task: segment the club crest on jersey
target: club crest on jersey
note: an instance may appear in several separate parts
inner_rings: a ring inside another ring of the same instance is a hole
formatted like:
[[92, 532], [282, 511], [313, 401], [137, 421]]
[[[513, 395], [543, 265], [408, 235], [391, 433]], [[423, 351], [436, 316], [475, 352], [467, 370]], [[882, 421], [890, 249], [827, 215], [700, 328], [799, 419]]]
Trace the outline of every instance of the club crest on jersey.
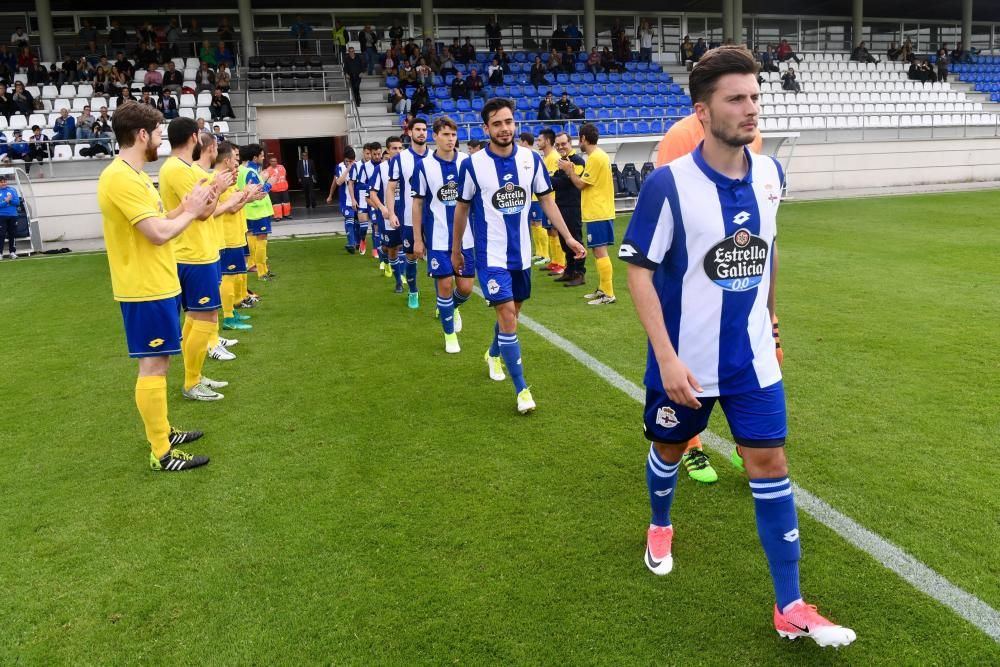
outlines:
[[437, 199], [447, 207], [452, 207], [456, 206], [458, 197], [458, 183], [452, 180], [448, 180], [437, 192]]
[[710, 280], [726, 291], [740, 292], [755, 288], [760, 283], [767, 266], [768, 248], [767, 242], [745, 229], [741, 229], [714, 246], [706, 253], [703, 263], [704, 269]]
[[495, 209], [504, 214], [507, 215], [520, 213], [524, 208], [528, 200], [527, 191], [522, 187], [511, 182], [507, 182], [495, 192], [492, 198], [492, 203]]
[[671, 407], [667, 406], [659, 407], [656, 417], [656, 421], [657, 425], [667, 428], [675, 428], [679, 423], [675, 410]]
[[494, 295], [498, 293], [500, 289], [500, 285], [498, 283], [495, 279], [490, 279], [487, 283], [487, 289], [489, 294]]

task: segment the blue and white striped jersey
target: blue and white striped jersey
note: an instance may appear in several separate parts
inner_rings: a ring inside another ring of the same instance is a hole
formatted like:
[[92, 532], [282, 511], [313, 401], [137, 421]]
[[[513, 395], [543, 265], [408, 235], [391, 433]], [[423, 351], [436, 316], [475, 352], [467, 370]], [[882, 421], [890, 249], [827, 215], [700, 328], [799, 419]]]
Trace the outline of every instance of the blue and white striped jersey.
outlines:
[[350, 198], [348, 195], [349, 181], [354, 177], [357, 163], [355, 162], [348, 166], [345, 162], [341, 162], [336, 166], [335, 173], [335, 178], [339, 179], [345, 172], [349, 175], [338, 188], [339, 202], [342, 209], [351, 206]]
[[363, 161], [356, 163], [357, 167], [353, 175], [355, 183], [355, 195], [358, 206], [362, 209], [368, 209], [367, 198], [368, 184], [377, 165], [370, 161]]
[[417, 153], [410, 147], [400, 152], [390, 163], [389, 179], [398, 183], [395, 195], [395, 212], [401, 226], [412, 227], [412, 210], [413, 206], [411, 180], [416, 168], [417, 163], [431, 153], [427, 152], [423, 156]]
[[548, 173], [539, 155], [530, 149], [516, 145], [510, 157], [497, 156], [488, 147], [477, 152], [462, 164], [460, 176], [460, 199], [471, 204], [470, 220], [473, 232], [477, 271], [483, 271], [489, 268], [500, 268], [512, 270], [525, 270], [531, 267], [532, 245], [529, 224], [529, 214], [532, 193], [539, 196], [549, 194], [552, 190]]
[[[460, 167], [469, 156], [458, 151], [454, 160], [446, 161], [433, 154], [419, 162], [411, 184], [414, 197], [423, 200], [423, 212], [422, 223], [428, 250], [445, 251], [451, 250], [454, 215], [459, 193], [458, 180]], [[467, 225], [463, 237], [463, 248], [473, 248], [473, 238], [470, 225]]]
[[[388, 160], [383, 160], [375, 166], [371, 177], [368, 182], [368, 190], [375, 192], [378, 196], [380, 201], [387, 207], [391, 206], [390, 202], [386, 202], [386, 186], [389, 180], [389, 168], [390, 164]], [[380, 210], [371, 207], [372, 214], [379, 223], [385, 221]]]
[[[619, 259], [654, 271], [654, 285], [660, 298], [666, 328], [676, 352], [703, 388], [702, 396], [731, 395], [769, 386], [781, 380], [767, 303], [776, 230], [776, 218], [784, 176], [778, 161], [744, 151], [750, 168], [743, 179], [733, 180], [713, 170], [703, 159], [700, 145], [696, 150], [653, 172], [645, 181], [619, 251]], [[650, 345], [645, 380], [647, 387], [663, 391], [658, 365]]]

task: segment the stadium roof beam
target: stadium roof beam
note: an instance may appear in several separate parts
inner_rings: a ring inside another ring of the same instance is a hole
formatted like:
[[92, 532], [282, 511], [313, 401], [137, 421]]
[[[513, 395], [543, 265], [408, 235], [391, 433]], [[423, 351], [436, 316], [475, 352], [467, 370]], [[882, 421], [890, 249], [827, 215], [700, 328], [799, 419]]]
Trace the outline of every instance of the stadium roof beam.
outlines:
[[[38, 26], [41, 50], [41, 60], [50, 60], [54, 61], [58, 60], [58, 53], [56, 49], [50, 0], [36, 0], [35, 4]], [[30, 26], [26, 26], [26, 30], [30, 33]]]
[[733, 32], [732, 28], [733, 24], [733, 6], [734, 0], [722, 0], [722, 16], [723, 38], [723, 42], [733, 38]]
[[245, 59], [256, 55], [255, 47], [252, 12], [251, 11], [251, 0], [238, 0], [238, 7], [240, 34], [243, 58]]
[[734, 43], [738, 44], [742, 43], [743, 29], [743, 0], [733, 0], [732, 5], [732, 35]]

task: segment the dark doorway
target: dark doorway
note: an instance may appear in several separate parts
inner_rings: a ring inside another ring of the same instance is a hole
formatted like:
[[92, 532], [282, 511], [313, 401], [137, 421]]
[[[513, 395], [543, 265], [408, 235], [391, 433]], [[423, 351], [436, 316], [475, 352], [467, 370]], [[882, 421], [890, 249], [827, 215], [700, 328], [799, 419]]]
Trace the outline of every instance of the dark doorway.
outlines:
[[268, 148], [274, 150], [276, 142], [280, 154], [279, 161], [285, 166], [294, 210], [304, 207], [304, 197], [299, 176], [299, 163], [303, 149], [308, 149], [309, 156], [315, 165], [317, 181], [316, 191], [317, 205], [316, 212], [322, 212], [327, 207], [326, 200], [337, 164], [341, 161], [346, 137], [323, 137], [319, 138], [284, 139], [268, 142]]

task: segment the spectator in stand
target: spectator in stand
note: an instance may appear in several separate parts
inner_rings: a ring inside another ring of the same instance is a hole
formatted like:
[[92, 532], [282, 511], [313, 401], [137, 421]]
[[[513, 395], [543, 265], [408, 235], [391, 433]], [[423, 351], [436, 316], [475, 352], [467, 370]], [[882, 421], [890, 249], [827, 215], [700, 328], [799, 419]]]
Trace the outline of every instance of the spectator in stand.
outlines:
[[575, 23], [569, 23], [565, 29], [567, 48], [579, 53], [582, 48], [582, 34], [577, 24]]
[[496, 86], [503, 85], [504, 70], [495, 57], [488, 68], [488, 81], [491, 86]]
[[290, 28], [291, 35], [297, 40], [300, 47], [302, 46], [301, 42], [309, 38], [313, 29], [311, 25], [305, 21], [303, 16], [300, 14], [296, 16], [296, 21]]
[[505, 51], [503, 46], [500, 46], [494, 54], [494, 56], [500, 65], [504, 70], [506, 74], [511, 72], [511, 63], [510, 56]]
[[8, 185], [6, 175], [0, 175], [0, 255], [2, 255], [4, 241], [6, 236], [9, 252], [6, 256], [13, 260], [17, 258], [15, 237], [18, 217], [18, 210], [21, 200], [16, 189]]
[[900, 60], [906, 62], [912, 62], [914, 59], [914, 55], [912, 45], [909, 39], [907, 39], [900, 48], [899, 57]]
[[591, 50], [586, 61], [586, 67], [588, 72], [595, 76], [602, 71], [601, 68], [601, 56], [595, 45]]
[[471, 100], [471, 94], [468, 88], [468, 84], [461, 72], [456, 72], [450, 88], [450, 94], [452, 99], [456, 100], [463, 99], [467, 99]]
[[502, 31], [499, 25], [493, 17], [490, 17], [487, 22], [485, 28], [488, 44], [488, 52], [495, 52], [501, 47]]
[[548, 92], [540, 102], [537, 113], [537, 120], [542, 121], [553, 121], [559, 119], [559, 111], [551, 92]]
[[219, 41], [215, 50], [216, 65], [235, 65], [235, 57], [233, 52], [227, 45], [226, 41]]
[[[41, 127], [37, 125], [32, 125], [32, 132], [27, 141], [27, 151], [24, 156], [25, 170], [26, 175], [30, 172], [31, 162], [35, 160], [40, 166], [45, 159], [49, 158], [49, 147], [50, 141], [48, 137], [42, 133]], [[21, 131], [16, 131], [14, 143], [16, 144]], [[40, 172], [39, 178], [44, 177], [44, 172]]]
[[455, 66], [455, 62], [450, 48], [445, 47], [443, 52], [439, 69], [439, 73], [442, 77], [456, 74], [457, 70]]
[[887, 50], [887, 59], [890, 61], [897, 61], [900, 59], [900, 55], [901, 49], [897, 46], [894, 40], [890, 45]]
[[0, 82], [0, 114], [7, 122], [14, 113], [16, 109], [12, 95], [8, 93], [6, 83]]
[[472, 96], [479, 97], [485, 101], [489, 98], [486, 90], [485, 83], [476, 68], [471, 68], [467, 82], [469, 90]]
[[777, 61], [774, 46], [769, 44], [764, 51], [763, 51], [757, 56], [760, 63], [760, 71], [767, 72], [778, 73], [780, 70]]
[[231, 87], [231, 71], [226, 63], [222, 62], [219, 66], [216, 72], [216, 88], [220, 88], [223, 92], [228, 93]]
[[38, 58], [32, 57], [29, 61], [29, 65], [27, 68], [27, 77], [28, 85], [41, 86], [49, 84], [48, 71], [40, 63]]
[[29, 47], [21, 47], [17, 60], [18, 69], [24, 70], [31, 65], [31, 63], [37, 60], [33, 55]]
[[58, 86], [75, 83], [77, 76], [77, 60], [71, 56], [67, 56], [60, 66], [58, 77]]
[[[124, 102], [131, 101], [137, 101], [131, 93], [131, 88], [126, 81], [124, 84], [120, 86], [116, 102], [117, 106], [121, 106]], [[119, 76], [124, 78], [124, 74], [120, 73]]]
[[77, 80], [80, 82], [92, 83], [95, 77], [96, 70], [88, 58], [84, 56], [80, 56], [77, 62]]
[[12, 34], [10, 40], [11, 45], [18, 48], [26, 47], [30, 45], [30, 40], [29, 36], [25, 31], [24, 27], [18, 26]]
[[[356, 105], [361, 105], [361, 96], [360, 92], [361, 76], [364, 68], [364, 64], [362, 60], [355, 51], [354, 47], [349, 47], [348, 52], [343, 61], [343, 65], [344, 73], [348, 76], [353, 97]], [[402, 73], [400, 77], [402, 81]]]
[[794, 68], [790, 67], [781, 78], [782, 82], [782, 88], [787, 91], [791, 91], [797, 94], [801, 92], [801, 87], [797, 80]]
[[462, 61], [467, 64], [476, 62], [476, 50], [474, 45], [473, 45], [470, 37], [467, 37], [461, 51]]
[[411, 63], [407, 59], [404, 63], [403, 68], [399, 73], [399, 78], [401, 85], [405, 86], [408, 85], [415, 85], [417, 81], [417, 74]]
[[222, 131], [220, 125], [214, 123], [212, 131], [212, 135], [216, 140], [219, 144], [226, 140], [226, 136]]
[[30, 146], [22, 136], [22, 130], [17, 129], [13, 131], [13, 137], [11, 141], [7, 146], [6, 158], [10, 161], [19, 159], [25, 161], [29, 153]]
[[785, 62], [790, 59], [794, 60], [798, 65], [801, 61], [786, 39], [782, 39], [779, 44], [776, 54], [779, 62]]
[[[632, 55], [630, 41], [624, 29], [619, 26], [612, 30], [613, 51], [616, 61], [623, 64], [632, 60]], [[618, 25], [617, 19], [615, 24]]]
[[879, 62], [869, 51], [866, 46], [866, 42], [862, 41], [858, 45], [853, 51], [849, 60], [864, 63], [873, 64]]
[[553, 31], [549, 43], [550, 49], [561, 52], [566, 48], [567, 37], [564, 29], [561, 25], [557, 25]]
[[220, 88], [216, 88], [213, 94], [212, 100], [209, 106], [210, 113], [213, 121], [224, 120], [228, 118], [236, 118], [229, 98], [225, 96]]
[[541, 86], [550, 85], [549, 81], [545, 76], [547, 71], [545, 66], [540, 57], [536, 55], [535, 59], [530, 71], [530, 83], [535, 86], [536, 90]]
[[68, 108], [60, 108], [60, 115], [53, 124], [53, 141], [62, 142], [70, 142], [76, 140], [76, 123], [74, 117], [70, 115]]
[[[226, 48], [231, 54], [235, 52], [235, 35], [228, 17], [224, 16], [221, 19], [216, 31], [217, 39], [224, 42]], [[235, 65], [235, 58], [231, 64]]]
[[205, 91], [212, 91], [216, 86], [216, 77], [215, 73], [209, 66], [208, 62], [202, 61], [198, 70], [195, 75], [196, 91], [198, 93]]
[[115, 66], [117, 67], [118, 71], [125, 74], [129, 83], [134, 79], [135, 69], [131, 62], [125, 58], [123, 52], [118, 52], [116, 55]]
[[418, 62], [416, 70], [418, 83], [425, 86], [432, 85], [433, 73], [432, 69], [428, 65], [425, 59], [422, 57]]
[[166, 120], [170, 120], [178, 117], [179, 113], [176, 100], [167, 90], [161, 90], [156, 101], [156, 107], [163, 115]]
[[367, 75], [373, 76], [378, 57], [379, 38], [370, 25], [365, 25], [363, 29], [358, 35], [361, 51], [364, 57], [367, 69]]
[[694, 44], [691, 40], [689, 35], [685, 35], [680, 47], [680, 58], [682, 64], [689, 61], [694, 62]]
[[559, 52], [554, 47], [550, 51], [547, 66], [549, 73], [556, 74], [562, 70], [562, 58]]
[[429, 37], [424, 39], [423, 47], [418, 57], [423, 57], [428, 64], [432, 64], [436, 58], [436, 49], [433, 40]]
[[396, 113], [402, 114], [409, 113], [411, 109], [411, 101], [407, 98], [403, 89], [398, 87], [391, 89], [389, 93], [389, 100], [390, 104]]
[[196, 19], [191, 19], [187, 31], [186, 38], [191, 46], [191, 53], [196, 56], [199, 54], [199, 46], [204, 40], [204, 34]]
[[396, 18], [388, 31], [388, 35], [391, 45], [397, 46], [401, 45], [404, 34], [404, 30], [400, 23], [398, 18]]
[[936, 76], [928, 61], [925, 59], [919, 62], [913, 58], [908, 73], [908, 79], [924, 82], [932, 82], [936, 81]]
[[156, 63], [149, 63], [143, 79], [143, 90], [148, 91], [154, 94], [158, 94], [163, 88], [163, 74], [159, 72]]
[[10, 48], [5, 44], [0, 44], [0, 69], [5, 73], [5, 77], [8, 81], [17, 69], [17, 56], [15, 50]]
[[209, 65], [214, 68], [217, 64], [216, 55], [216, 51], [207, 40], [204, 40], [198, 54], [199, 59], [201, 63]]
[[652, 62], [652, 50], [653, 32], [647, 19], [643, 19], [640, 24], [637, 34], [637, 38], [640, 48], [640, 61], [649, 63]]
[[574, 73], [576, 64], [576, 54], [572, 47], [567, 47], [565, 54], [561, 56], [562, 62], [562, 68], [563, 72], [570, 74]]
[[943, 43], [937, 52], [936, 57], [936, 61], [937, 75], [936, 80], [939, 82], [947, 82], [949, 71], [949, 53], [947, 47], [947, 43]]
[[703, 38], [699, 38], [693, 47], [692, 56], [693, 54], [692, 61], [697, 63], [703, 55], [708, 51], [708, 46], [705, 42]]
[[35, 101], [32, 95], [26, 89], [22, 81], [16, 81], [14, 84], [14, 90], [11, 96], [15, 107], [15, 112], [25, 116], [29, 116], [35, 112]]
[[166, 61], [166, 70], [162, 77], [162, 89], [177, 95], [181, 94], [183, 83], [183, 74], [177, 70], [175, 64], [171, 61]]
[[456, 62], [460, 62], [460, 58], [461, 46], [458, 37], [454, 37], [452, 44], [448, 46], [448, 49], [451, 53], [453, 57]]
[[973, 48], [966, 50], [962, 42], [959, 42], [956, 47], [952, 52], [950, 61], [953, 63], [972, 64], [976, 61], [974, 57], [976, 50]]
[[108, 155], [112, 153], [111, 141], [114, 137], [111, 119], [106, 106], [102, 106], [100, 110], [100, 114], [97, 118], [93, 127], [93, 132], [97, 141], [91, 148], [91, 154], [99, 146], [102, 148], [104, 153]]
[[61, 76], [61, 69], [58, 63], [53, 62], [49, 68], [49, 74], [48, 74], [50, 82], [52, 82], [56, 85], [59, 85], [60, 80]]
[[146, 105], [156, 108], [156, 101], [148, 90], [144, 90], [138, 103]]
[[97, 42], [98, 31], [92, 24], [89, 18], [83, 18], [81, 26], [78, 35], [81, 44], [86, 46], [91, 53], [97, 50], [96, 42]]
[[346, 29], [338, 19], [332, 31], [332, 36], [335, 47], [339, 56], [342, 58], [346, 52], [347, 36]]
[[567, 92], [563, 91], [559, 100], [556, 104], [558, 108], [560, 119], [580, 119], [584, 117], [583, 111], [570, 99]]
[[616, 61], [614, 56], [606, 45], [601, 54], [601, 68], [606, 72], [620, 72], [625, 69]]
[[399, 53], [397, 47], [390, 47], [383, 62], [383, 74], [385, 77], [394, 76], [398, 76]]
[[434, 105], [430, 100], [428, 92], [423, 84], [418, 84], [417, 88], [412, 97], [411, 104], [411, 109], [414, 114], [432, 114], [435, 108]]
[[108, 42], [112, 51], [124, 51], [128, 45], [128, 32], [123, 28], [118, 20], [112, 20], [108, 35]]
[[165, 34], [167, 55], [171, 58], [180, 56], [180, 45], [183, 39], [183, 34], [176, 17], [172, 17], [166, 30]]
[[78, 140], [90, 140], [94, 138], [93, 129], [97, 119], [92, 115], [90, 106], [86, 105], [79, 117], [76, 118], [76, 134], [75, 138]]
[[199, 133], [207, 131], [206, 127], [206, 123], [204, 118], [200, 117], [196, 119], [196, 123], [197, 129]]

